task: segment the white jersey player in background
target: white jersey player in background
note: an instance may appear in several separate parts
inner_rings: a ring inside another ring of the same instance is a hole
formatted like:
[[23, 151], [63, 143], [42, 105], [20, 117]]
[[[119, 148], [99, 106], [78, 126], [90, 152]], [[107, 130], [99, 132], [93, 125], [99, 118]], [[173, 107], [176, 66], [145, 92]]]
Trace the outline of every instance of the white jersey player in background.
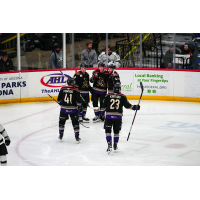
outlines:
[[[8, 154], [6, 146], [9, 146], [11, 141], [10, 140], [9, 136], [8, 136], [6, 131], [2, 125], [0, 123], [0, 158], [1, 166], [7, 166], [7, 157], [6, 155]], [[5, 139], [5, 144], [4, 142]]]
[[[120, 60], [120, 56], [115, 52], [112, 52], [110, 46], [108, 46], [108, 63], [111, 62], [115, 63], [117, 69], [118, 68], [121, 66]], [[102, 63], [106, 64], [106, 52], [102, 52], [98, 57], [98, 63]]]

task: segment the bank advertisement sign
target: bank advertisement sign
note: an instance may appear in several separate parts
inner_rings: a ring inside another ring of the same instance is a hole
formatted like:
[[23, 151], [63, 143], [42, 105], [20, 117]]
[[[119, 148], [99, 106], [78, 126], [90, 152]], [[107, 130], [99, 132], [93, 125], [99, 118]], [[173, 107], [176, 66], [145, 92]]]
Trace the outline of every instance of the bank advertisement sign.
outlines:
[[134, 92], [137, 93], [138, 93], [139, 90], [141, 94], [140, 83], [141, 82], [142, 82], [144, 87], [144, 95], [166, 96], [168, 96], [170, 95], [170, 72], [168, 71], [150, 71], [138, 70], [134, 70]]

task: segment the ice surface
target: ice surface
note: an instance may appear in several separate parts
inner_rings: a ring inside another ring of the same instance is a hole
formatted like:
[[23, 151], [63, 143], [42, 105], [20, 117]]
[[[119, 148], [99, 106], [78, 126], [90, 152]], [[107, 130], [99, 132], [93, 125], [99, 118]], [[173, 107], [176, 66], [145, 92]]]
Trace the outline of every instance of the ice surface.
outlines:
[[[200, 166], [200, 103], [187, 102], [147, 101], [141, 100], [141, 110], [137, 112], [137, 116], [133, 125], [129, 141], [127, 141], [127, 138], [135, 111], [124, 109], [122, 129], [120, 135], [117, 152], [113, 150], [109, 155], [106, 151], [107, 144], [102, 122], [97, 123], [93, 123], [94, 111], [88, 108], [87, 117], [90, 118], [90, 123], [84, 124], [91, 128], [86, 128], [80, 125], [80, 133], [81, 143], [77, 144], [75, 140], [73, 129], [71, 124], [71, 120], [66, 121], [64, 136], [62, 142], [58, 138], [58, 124], [60, 108], [55, 102], [43, 102], [0, 105], [0, 122], [5, 128], [11, 139], [11, 144], [8, 148], [8, 165], [13, 166], [108, 166], [155, 166], [159, 165], [164, 166]], [[137, 104], [138, 101], [129, 101], [133, 104]]]

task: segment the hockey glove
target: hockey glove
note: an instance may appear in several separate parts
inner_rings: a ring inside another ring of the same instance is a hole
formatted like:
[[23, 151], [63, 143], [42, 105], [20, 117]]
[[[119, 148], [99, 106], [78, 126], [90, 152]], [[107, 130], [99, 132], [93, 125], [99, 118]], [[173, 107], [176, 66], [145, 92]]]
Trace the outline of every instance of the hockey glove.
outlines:
[[78, 112], [81, 113], [82, 113], [83, 109], [82, 106], [80, 107], [78, 107]]
[[6, 146], [9, 146], [11, 142], [9, 136], [8, 136], [6, 137], [5, 138], [5, 142]]
[[140, 105], [134, 105], [134, 110], [140, 110]]
[[93, 76], [93, 81], [96, 82], [97, 82], [98, 78], [98, 76]]
[[100, 115], [100, 118], [103, 122], [105, 119], [105, 115]]

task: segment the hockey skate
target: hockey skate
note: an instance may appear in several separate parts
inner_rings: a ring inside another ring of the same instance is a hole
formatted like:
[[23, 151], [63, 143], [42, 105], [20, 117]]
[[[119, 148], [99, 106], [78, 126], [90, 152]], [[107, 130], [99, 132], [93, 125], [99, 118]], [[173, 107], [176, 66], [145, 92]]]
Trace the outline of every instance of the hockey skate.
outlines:
[[77, 121], [82, 122], [83, 122], [82, 116], [78, 118], [80, 119]]
[[100, 122], [100, 118], [97, 116], [96, 115], [93, 119], [93, 122], [95, 122], [93, 123]]
[[113, 146], [114, 150], [115, 150], [119, 149], [117, 147], [117, 143], [115, 142]]
[[80, 143], [81, 138], [78, 137], [80, 136], [75, 134], [75, 138], [78, 144], [79, 143]]
[[59, 138], [61, 141], [63, 137], [63, 133], [60, 133], [58, 138]]
[[110, 142], [109, 141], [107, 150], [108, 154], [112, 151], [112, 142]]
[[90, 120], [84, 116], [82, 118], [82, 122], [85, 123], [89, 123]]

